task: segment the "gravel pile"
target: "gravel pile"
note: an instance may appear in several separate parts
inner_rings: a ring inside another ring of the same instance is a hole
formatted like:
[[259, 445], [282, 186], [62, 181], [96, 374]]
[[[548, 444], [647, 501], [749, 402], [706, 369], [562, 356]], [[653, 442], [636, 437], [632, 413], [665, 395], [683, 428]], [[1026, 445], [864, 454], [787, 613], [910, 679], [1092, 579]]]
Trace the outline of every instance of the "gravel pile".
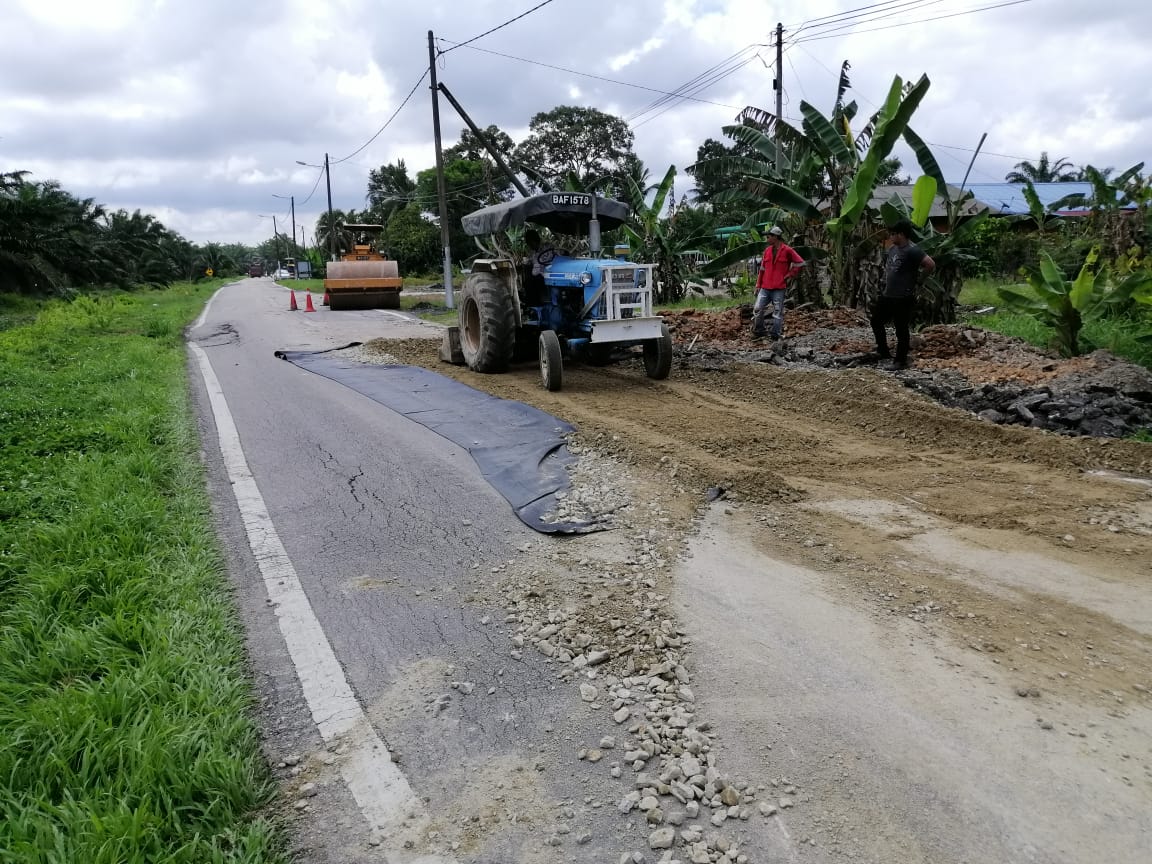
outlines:
[[[785, 778], [757, 786], [723, 772], [714, 752], [716, 737], [709, 722], [698, 716], [687, 654], [690, 641], [675, 619], [669, 601], [669, 566], [678, 546], [661, 503], [632, 501], [621, 486], [623, 467], [588, 446], [574, 442], [569, 446], [579, 456], [568, 501], [584, 502], [568, 515], [586, 515], [580, 507], [598, 498], [613, 502], [630, 554], [612, 565], [588, 559], [576, 559], [561, 591], [541, 580], [539, 572], [515, 573], [500, 587], [513, 660], [536, 653], [574, 687], [588, 710], [605, 716], [602, 736], [580, 744], [573, 756], [621, 783], [616, 807], [622, 816], [639, 822], [648, 848], [622, 853], [620, 863], [653, 861], [728, 864], [752, 860], [743, 850], [750, 819], [769, 819], [797, 804], [798, 788]], [[581, 833], [567, 825], [544, 841], [552, 847], [580, 841]]]

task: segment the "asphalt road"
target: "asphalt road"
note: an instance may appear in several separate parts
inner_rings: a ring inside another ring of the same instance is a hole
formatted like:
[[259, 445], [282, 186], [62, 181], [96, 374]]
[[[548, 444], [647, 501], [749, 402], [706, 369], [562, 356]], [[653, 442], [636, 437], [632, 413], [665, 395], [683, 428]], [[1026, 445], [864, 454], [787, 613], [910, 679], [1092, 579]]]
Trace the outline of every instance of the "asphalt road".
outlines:
[[[1150, 759], [1145, 582], [1126, 557], [1081, 557], [1027, 534], [969, 530], [901, 506], [918, 502], [871, 479], [866, 467], [883, 441], [860, 442], [858, 431], [794, 424], [791, 435], [848, 454], [836, 494], [796, 504], [719, 503], [701, 517], [702, 491], [681, 488], [675, 472], [607, 458], [588, 481], [597, 494], [621, 484], [637, 505], [622, 530], [578, 537], [550, 537], [530, 532], [480, 476], [468, 453], [350, 389], [273, 357], [276, 349], [321, 349], [379, 337], [438, 337], [440, 330], [385, 311], [289, 313], [286, 290], [264, 279], [224, 287], [193, 332], [192, 374], [211, 489], [258, 686], [268, 755], [283, 782], [300, 858], [310, 862], [615, 862], [635, 851], [654, 863], [643, 814], [617, 812], [616, 804], [647, 768], [641, 760], [612, 780], [608, 768], [635, 737], [557, 674], [562, 667], [533, 650], [513, 652], [496, 584], [529, 583], [541, 607], [573, 610], [585, 625], [606, 611], [627, 619], [666, 585], [695, 691], [693, 711], [716, 731], [711, 751], [722, 772], [757, 789], [757, 805], [780, 802], [780, 812], [722, 823], [749, 861], [889, 864], [1059, 864], [1147, 861]], [[715, 426], [718, 406], [762, 420], [756, 403], [717, 399], [676, 382], [656, 388], [623, 372], [582, 372], [565, 392], [541, 399], [530, 369], [468, 382], [561, 413], [606, 446], [634, 434], [647, 451], [689, 461], [702, 438], [713, 448], [739, 424], [731, 420], [714, 441], [706, 428], [672, 423], [695, 411]], [[638, 573], [637, 540], [687, 552], [645, 590], [599, 595], [604, 574]], [[245, 461], [238, 471], [226, 420], [218, 430], [220, 394], [227, 399]], [[575, 757], [608, 733], [621, 739], [597, 766]], [[959, 488], [931, 476], [920, 493]], [[256, 487], [267, 519], [247, 514]], [[961, 473], [983, 469], [983, 457], [973, 457]], [[1028, 468], [1058, 489], [1058, 475]]]
[[[234, 580], [259, 692], [269, 758], [286, 784], [288, 805], [298, 808], [298, 849], [310, 862], [392, 861], [434, 852], [456, 861], [607, 860], [618, 856], [625, 827], [608, 812], [583, 806], [584, 798], [611, 799], [618, 794], [601, 772], [577, 771], [571, 742], [597, 740], [602, 731], [571, 687], [558, 688], [544, 668], [511, 659], [508, 638], [497, 630], [506, 612], [470, 603], [468, 582], [539, 544], [564, 543], [529, 531], [481, 477], [467, 452], [349, 389], [273, 357], [276, 349], [321, 349], [384, 335], [427, 335], [432, 328], [380, 310], [332, 312], [317, 305], [318, 313], [288, 312], [288, 291], [263, 278], [224, 286], [190, 336], [210, 363], [231, 413], [253, 479], [301, 587], [361, 709], [418, 796], [433, 838], [445, 843], [404, 850], [371, 829], [341, 779], [340, 767], [356, 744], [323, 739], [289, 653], [241, 515], [221, 452], [212, 408], [195, 355], [190, 367], [212, 497]], [[593, 839], [561, 851], [544, 845], [551, 829], [575, 819]], [[428, 702], [447, 694], [443, 710]]]

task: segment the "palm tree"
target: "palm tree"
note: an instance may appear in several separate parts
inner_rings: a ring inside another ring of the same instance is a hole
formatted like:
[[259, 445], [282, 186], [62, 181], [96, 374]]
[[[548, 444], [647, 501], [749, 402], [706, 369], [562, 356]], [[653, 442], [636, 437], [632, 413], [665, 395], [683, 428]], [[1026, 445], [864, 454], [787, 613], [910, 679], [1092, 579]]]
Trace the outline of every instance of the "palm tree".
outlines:
[[67, 293], [77, 286], [116, 282], [117, 267], [115, 257], [106, 244], [101, 242], [101, 224], [105, 211], [91, 199], [79, 199], [64, 190], [55, 182], [26, 182], [21, 171], [5, 175], [0, 195], [0, 283], [16, 290], [56, 293]]
[[[344, 228], [345, 223], [354, 223], [358, 220], [354, 211], [346, 212], [335, 208], [331, 213], [331, 219], [328, 212], [321, 213], [316, 222], [315, 237], [316, 247], [325, 250], [334, 249], [336, 255], [339, 256], [351, 250], [353, 239], [351, 233]], [[332, 239], [332, 247], [328, 246], [330, 235]]]
[[417, 189], [417, 183], [409, 175], [408, 169], [403, 159], [399, 159], [394, 163], [386, 164], [370, 171], [366, 199], [371, 217], [386, 225], [392, 214], [405, 207], [414, 199]]
[[1081, 179], [1080, 173], [1068, 159], [1062, 157], [1051, 163], [1048, 153], [1043, 151], [1039, 160], [1035, 163], [1025, 160], [1015, 164], [1015, 169], [1006, 175], [1005, 180], [1010, 183], [1026, 183], [1074, 182]]

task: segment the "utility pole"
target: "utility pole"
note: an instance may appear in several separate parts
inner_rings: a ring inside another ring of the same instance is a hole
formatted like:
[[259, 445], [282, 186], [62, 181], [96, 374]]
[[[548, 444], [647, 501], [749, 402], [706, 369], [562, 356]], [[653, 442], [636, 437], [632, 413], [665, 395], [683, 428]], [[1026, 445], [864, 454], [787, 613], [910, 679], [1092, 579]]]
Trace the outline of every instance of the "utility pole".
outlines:
[[776, 119], [775, 138], [778, 148], [780, 144], [780, 125], [782, 121], [783, 103], [782, 70], [783, 48], [782, 41], [784, 32], [782, 23], [778, 22], [776, 30], [776, 76], [774, 82], [776, 94]]
[[280, 243], [276, 216], [273, 215], [274, 228], [275, 248], [277, 259], [277, 273], [280, 271]]
[[330, 180], [329, 157], [328, 153], [325, 153], [324, 167], [326, 179], [327, 193], [327, 199], [329, 222], [328, 233], [330, 261], [336, 261], [335, 243], [332, 201], [331, 185]]
[[432, 113], [438, 187], [439, 208], [443, 254], [443, 277], [445, 292], [445, 304], [447, 308], [454, 308], [454, 298], [452, 282], [452, 267], [448, 216], [439, 112], [439, 92], [437, 83], [435, 45], [433, 31], [428, 30], [428, 39], [430, 82], [432, 96]]
[[[295, 224], [294, 205], [294, 195], [290, 197], [290, 201], [292, 225], [292, 242], [295, 246], [295, 232], [296, 228]], [[299, 280], [299, 269], [298, 266], [294, 268], [294, 278]], [[293, 256], [294, 260], [297, 256]]]

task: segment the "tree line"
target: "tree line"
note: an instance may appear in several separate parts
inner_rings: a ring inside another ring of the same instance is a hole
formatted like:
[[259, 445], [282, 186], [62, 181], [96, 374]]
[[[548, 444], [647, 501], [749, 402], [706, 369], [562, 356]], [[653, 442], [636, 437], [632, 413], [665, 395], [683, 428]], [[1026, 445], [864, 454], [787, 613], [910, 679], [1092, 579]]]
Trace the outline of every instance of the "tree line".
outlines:
[[53, 180], [35, 181], [24, 171], [0, 172], [0, 292], [68, 296], [92, 287], [109, 286], [122, 288], [163, 287], [175, 281], [191, 281], [203, 277], [208, 269], [219, 275], [236, 275], [244, 271], [254, 252], [241, 244], [192, 243], [148, 213], [108, 209], [89, 198], [78, 198]]

